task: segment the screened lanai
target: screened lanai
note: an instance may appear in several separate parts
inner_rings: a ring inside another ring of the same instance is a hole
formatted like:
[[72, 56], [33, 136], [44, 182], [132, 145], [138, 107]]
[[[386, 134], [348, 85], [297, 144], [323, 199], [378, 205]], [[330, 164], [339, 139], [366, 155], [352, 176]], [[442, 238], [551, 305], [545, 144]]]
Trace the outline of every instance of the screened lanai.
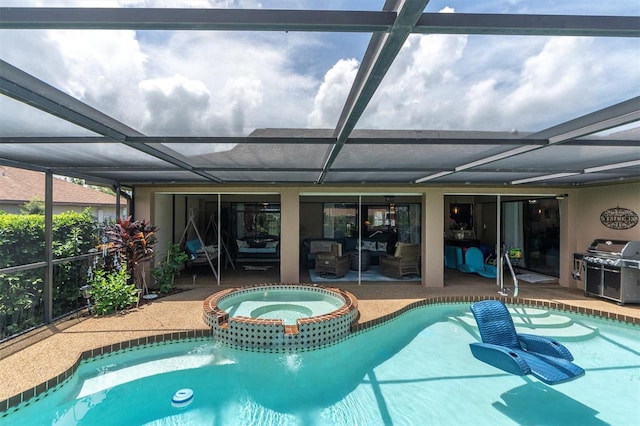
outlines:
[[[636, 0], [613, 1], [528, 2], [410, 1], [117, 1], [47, 1], [1, 0], [0, 11], [0, 167], [15, 167], [47, 174], [47, 203], [51, 203], [51, 176], [60, 175], [132, 193], [135, 215], [171, 224], [178, 215], [152, 215], [159, 198], [208, 195], [213, 199], [243, 196], [238, 202], [258, 202], [261, 195], [282, 204], [284, 231], [280, 280], [297, 281], [304, 197], [378, 197], [410, 195], [421, 205], [423, 265], [436, 285], [442, 285], [442, 220], [450, 203], [474, 197], [497, 197], [505, 191], [524, 200], [534, 197], [552, 199], [583, 187], [586, 200], [593, 189], [608, 196], [608, 185], [635, 184], [640, 180], [640, 9]], [[571, 251], [587, 246], [578, 229], [582, 204], [576, 196], [575, 206], [561, 205], [563, 224], [573, 224], [563, 232], [561, 271], [566, 271]], [[50, 291], [54, 260], [50, 253], [26, 265], [0, 264], [3, 274], [40, 267], [45, 291]], [[625, 187], [620, 197], [634, 209], [634, 191]], [[51, 294], [45, 295], [44, 322], [51, 321]], [[604, 197], [599, 205], [614, 206], [621, 201]]]
[[103, 184], [133, 186], [146, 183], [282, 183], [286, 184], [533, 185], [540, 183], [571, 186], [637, 179], [640, 175], [638, 148], [640, 31], [637, 2], [515, 3], [514, 2], [420, 1], [370, 2], [278, 2], [233, 2], [230, 9], [213, 2], [103, 2], [98, 9], [73, 1], [48, 2], [45, 9], [28, 3], [4, 1], [0, 10], [1, 68], [0, 163], [76, 177]]

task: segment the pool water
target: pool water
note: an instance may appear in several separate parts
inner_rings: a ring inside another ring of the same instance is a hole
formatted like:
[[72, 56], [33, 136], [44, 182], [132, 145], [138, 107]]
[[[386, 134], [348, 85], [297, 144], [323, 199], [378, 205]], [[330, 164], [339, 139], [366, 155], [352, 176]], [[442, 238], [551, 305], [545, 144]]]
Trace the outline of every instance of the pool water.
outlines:
[[240, 316], [252, 318], [269, 319], [282, 319], [286, 325], [295, 325], [298, 319], [324, 315], [334, 311], [344, 305], [344, 301], [336, 296], [310, 290], [272, 289], [264, 290], [257, 288], [252, 291], [246, 291], [237, 294], [233, 293], [218, 302], [218, 307], [229, 313], [230, 318]]
[[[640, 419], [640, 328], [592, 317], [538, 309], [518, 307], [511, 309], [518, 331], [554, 336], [568, 347], [575, 357], [575, 362], [586, 370], [585, 376], [574, 381], [550, 387], [529, 376], [509, 375], [472, 357], [468, 344], [480, 340], [468, 305], [450, 304], [418, 308], [378, 327], [367, 330], [330, 347], [307, 352], [283, 354], [258, 353], [228, 348], [205, 339], [155, 346], [113, 355], [83, 364], [71, 380], [39, 400], [0, 418], [0, 424], [22, 425], [51, 424], [245, 425], [508, 425], [513, 424], [558, 425], [628, 425]], [[190, 388], [195, 393], [191, 404], [183, 408], [172, 407], [171, 399], [176, 390]]]
[[293, 325], [297, 323], [297, 319], [302, 318], [307, 318], [313, 316], [313, 311], [307, 306], [299, 305], [291, 303], [285, 304], [272, 304], [264, 306], [260, 306], [250, 311], [250, 317], [258, 319], [282, 319], [285, 325]]

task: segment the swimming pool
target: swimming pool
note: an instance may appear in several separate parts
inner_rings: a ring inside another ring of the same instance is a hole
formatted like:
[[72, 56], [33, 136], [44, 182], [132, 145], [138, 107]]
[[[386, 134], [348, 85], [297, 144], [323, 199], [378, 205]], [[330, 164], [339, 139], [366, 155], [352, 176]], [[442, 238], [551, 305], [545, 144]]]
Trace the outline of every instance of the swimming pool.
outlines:
[[[444, 304], [417, 308], [393, 320], [322, 349], [296, 353], [270, 353], [243, 351], [202, 339], [159, 345], [112, 355], [83, 364], [71, 380], [39, 400], [0, 419], [1, 424], [104, 424], [106, 418], [112, 424], [328, 425], [503, 424], [587, 425], [628, 424], [640, 414], [637, 402], [640, 394], [640, 331], [638, 327], [587, 316], [512, 305], [511, 311], [519, 331], [553, 336], [566, 345], [586, 372], [583, 378], [551, 387], [532, 378], [509, 375], [474, 359], [467, 344], [480, 340], [467, 304]], [[171, 405], [172, 394], [182, 388], [193, 389], [193, 402], [183, 409]]]

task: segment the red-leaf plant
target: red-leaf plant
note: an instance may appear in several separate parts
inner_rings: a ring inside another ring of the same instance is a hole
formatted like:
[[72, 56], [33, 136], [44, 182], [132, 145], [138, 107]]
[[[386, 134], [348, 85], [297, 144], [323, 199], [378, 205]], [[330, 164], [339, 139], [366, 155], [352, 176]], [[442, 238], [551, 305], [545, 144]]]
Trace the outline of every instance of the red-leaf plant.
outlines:
[[122, 221], [119, 217], [113, 228], [107, 231], [107, 235], [110, 243], [110, 250], [119, 252], [126, 257], [129, 269], [133, 270], [135, 266], [143, 262], [153, 259], [155, 245], [157, 240], [155, 234], [157, 227], [144, 220], [131, 221], [131, 216], [126, 219]]

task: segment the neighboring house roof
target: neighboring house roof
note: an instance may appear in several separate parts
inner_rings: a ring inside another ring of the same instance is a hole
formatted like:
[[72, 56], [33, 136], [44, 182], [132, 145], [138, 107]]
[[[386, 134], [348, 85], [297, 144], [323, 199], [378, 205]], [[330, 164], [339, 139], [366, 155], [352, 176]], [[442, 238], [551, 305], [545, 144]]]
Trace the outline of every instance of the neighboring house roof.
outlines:
[[[44, 201], [45, 191], [45, 173], [3, 166], [0, 169], [0, 204], [20, 204], [32, 200], [35, 196]], [[116, 197], [93, 189], [57, 178], [53, 178], [53, 203], [59, 205], [63, 204], [70, 205], [91, 206], [116, 205]]]

